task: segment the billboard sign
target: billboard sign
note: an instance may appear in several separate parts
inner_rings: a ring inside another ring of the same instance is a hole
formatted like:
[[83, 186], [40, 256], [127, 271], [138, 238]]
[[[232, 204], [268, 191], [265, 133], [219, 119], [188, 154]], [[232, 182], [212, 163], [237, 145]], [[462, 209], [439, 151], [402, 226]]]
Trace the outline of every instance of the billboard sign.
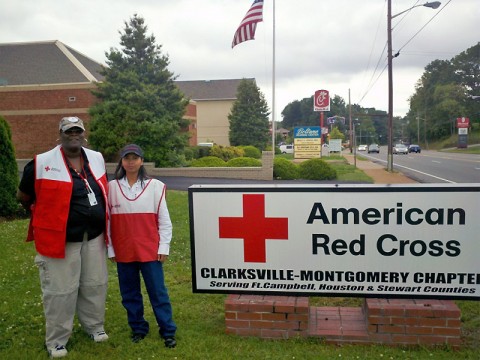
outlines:
[[321, 150], [321, 128], [318, 126], [305, 127], [294, 127], [294, 147], [295, 151], [294, 154], [295, 159], [302, 159], [319, 158]]
[[290, 185], [232, 185], [195, 185], [189, 188], [189, 202], [193, 293], [238, 293], [271, 295], [338, 296], [399, 298], [471, 299], [480, 300], [480, 242], [477, 237], [480, 232], [480, 184], [356, 185]]
[[314, 111], [330, 111], [330, 99], [328, 90], [316, 90], [314, 96]]
[[468, 128], [470, 124], [469, 123], [469, 118], [461, 117], [462, 118], [457, 118], [457, 128]]
[[327, 117], [327, 124], [329, 125], [333, 125], [339, 123], [343, 123], [341, 124], [345, 125], [345, 117], [337, 116]]

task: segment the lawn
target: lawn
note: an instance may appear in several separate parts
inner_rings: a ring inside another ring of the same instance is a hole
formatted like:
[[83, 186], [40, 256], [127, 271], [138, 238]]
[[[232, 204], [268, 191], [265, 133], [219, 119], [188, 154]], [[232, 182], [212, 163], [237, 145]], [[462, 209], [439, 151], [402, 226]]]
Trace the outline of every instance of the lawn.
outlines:
[[[424, 348], [394, 348], [382, 346], [341, 346], [327, 345], [317, 338], [278, 340], [264, 340], [256, 338], [243, 338], [225, 334], [224, 317], [224, 295], [212, 294], [193, 294], [191, 290], [191, 268], [187, 192], [169, 191], [168, 201], [174, 228], [174, 235], [170, 257], [165, 267], [166, 278], [178, 327], [177, 339], [179, 345], [174, 349], [166, 349], [159, 337], [150, 307], [146, 306], [146, 317], [150, 321], [151, 331], [145, 340], [137, 344], [131, 342], [124, 309], [121, 304], [114, 264], [109, 263], [109, 289], [107, 303], [106, 329], [110, 337], [109, 342], [96, 344], [91, 341], [77, 324], [67, 347], [69, 351], [68, 359], [277, 359], [469, 359], [480, 359], [480, 303], [470, 301], [457, 301], [462, 310], [463, 329], [465, 336], [465, 348], [454, 352], [447, 348], [432, 349]], [[3, 249], [0, 261], [0, 358], [5, 359], [43, 359], [47, 357], [43, 346], [44, 338], [44, 323], [37, 268], [33, 264], [34, 253], [33, 244], [24, 242], [28, 220], [0, 221], [0, 237]], [[314, 298], [312, 302], [326, 306], [339, 306], [346, 299], [338, 298]]]

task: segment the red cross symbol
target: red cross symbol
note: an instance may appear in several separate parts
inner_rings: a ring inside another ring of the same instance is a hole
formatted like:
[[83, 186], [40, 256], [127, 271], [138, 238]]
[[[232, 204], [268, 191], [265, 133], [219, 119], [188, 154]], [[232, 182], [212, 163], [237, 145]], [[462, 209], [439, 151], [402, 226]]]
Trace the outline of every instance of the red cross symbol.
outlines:
[[264, 194], [243, 194], [243, 217], [219, 217], [219, 238], [240, 238], [244, 240], [244, 262], [251, 262], [266, 263], [266, 240], [288, 240], [288, 218], [265, 218], [265, 203]]
[[46, 172], [48, 172], [50, 169], [50, 167], [48, 166], [45, 167]]

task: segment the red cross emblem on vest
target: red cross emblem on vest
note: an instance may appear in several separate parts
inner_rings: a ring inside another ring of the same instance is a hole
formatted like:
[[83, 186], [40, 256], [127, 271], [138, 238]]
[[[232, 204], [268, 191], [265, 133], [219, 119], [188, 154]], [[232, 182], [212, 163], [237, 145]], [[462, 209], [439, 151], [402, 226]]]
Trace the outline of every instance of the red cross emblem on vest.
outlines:
[[243, 194], [243, 217], [219, 217], [219, 238], [244, 239], [244, 261], [249, 262], [266, 263], [266, 240], [288, 240], [288, 218], [265, 218], [265, 198], [264, 194]]

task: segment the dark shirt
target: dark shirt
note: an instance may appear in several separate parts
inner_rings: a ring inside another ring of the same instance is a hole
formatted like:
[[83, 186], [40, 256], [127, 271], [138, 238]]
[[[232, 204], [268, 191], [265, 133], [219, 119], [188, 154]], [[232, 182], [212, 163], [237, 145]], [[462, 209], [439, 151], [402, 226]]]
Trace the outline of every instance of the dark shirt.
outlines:
[[[105, 230], [105, 201], [101, 189], [90, 170], [87, 157], [82, 149], [82, 155], [84, 160], [83, 173], [85, 175], [97, 201], [97, 205], [91, 206], [88, 199], [86, 186], [84, 181], [80, 176], [73, 168], [69, 167], [73, 183], [72, 193], [70, 203], [70, 207], [67, 224], [66, 242], [79, 242], [83, 241], [84, 234], [88, 233], [88, 240], [92, 239], [100, 235]], [[19, 187], [20, 190], [35, 199], [35, 179], [34, 162], [33, 160], [25, 165], [23, 175]]]

